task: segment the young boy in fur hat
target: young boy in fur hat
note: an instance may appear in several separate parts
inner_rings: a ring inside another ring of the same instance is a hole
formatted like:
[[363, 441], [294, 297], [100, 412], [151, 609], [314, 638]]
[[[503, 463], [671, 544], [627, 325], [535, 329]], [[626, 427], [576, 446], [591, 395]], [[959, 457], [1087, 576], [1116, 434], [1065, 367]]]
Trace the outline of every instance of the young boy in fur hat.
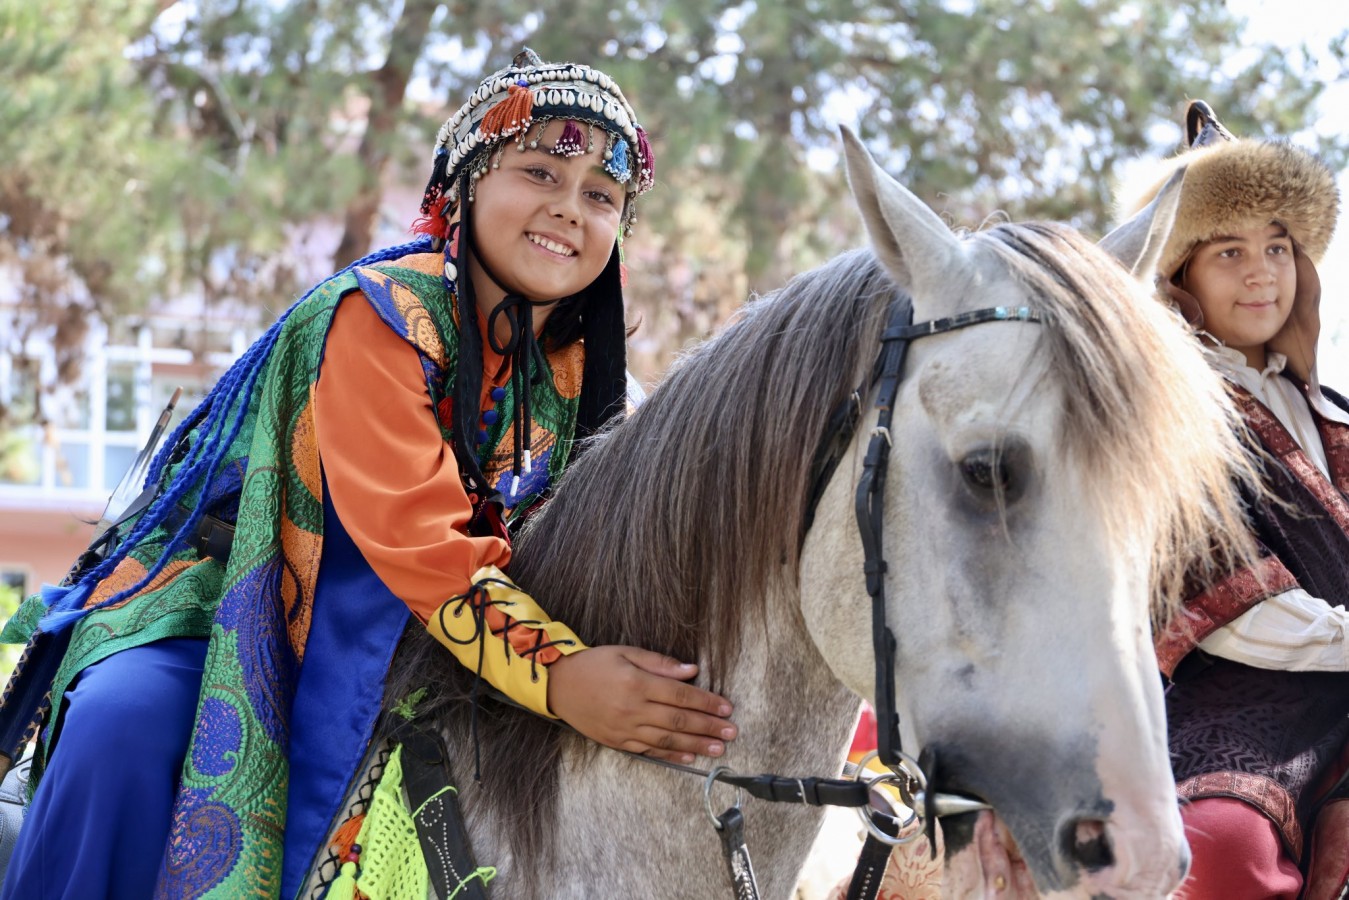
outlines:
[[[1320, 160], [1286, 143], [1234, 139], [1202, 102], [1194, 102], [1187, 116], [1191, 150], [1169, 161], [1158, 186], [1181, 164], [1187, 169], [1175, 223], [1161, 260], [1158, 283], [1213, 351], [1212, 361], [1230, 381], [1234, 398], [1263, 456], [1268, 497], [1250, 498], [1250, 517], [1259, 552], [1255, 561], [1197, 589], [1186, 603], [1185, 614], [1155, 641], [1161, 669], [1170, 681], [1166, 695], [1172, 763], [1194, 860], [1181, 895], [1186, 898], [1339, 898], [1349, 878], [1349, 635], [1349, 422], [1349, 402], [1319, 384], [1315, 364], [1320, 286], [1315, 266], [1328, 247], [1339, 207], [1334, 175]], [[1132, 205], [1139, 209], [1157, 193], [1154, 186]]]

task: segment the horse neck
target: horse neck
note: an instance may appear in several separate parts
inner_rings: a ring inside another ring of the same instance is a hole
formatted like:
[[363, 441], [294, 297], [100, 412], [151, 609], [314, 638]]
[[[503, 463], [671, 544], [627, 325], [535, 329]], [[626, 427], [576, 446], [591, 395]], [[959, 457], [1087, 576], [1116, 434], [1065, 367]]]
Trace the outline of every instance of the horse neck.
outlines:
[[[534, 900], [562, 898], [667, 896], [675, 882], [680, 896], [694, 900], [723, 900], [732, 894], [719, 840], [704, 810], [703, 779], [609, 750], [594, 752], [571, 740], [564, 743], [553, 817], [544, 830], [554, 838], [550, 862], [513, 860], [506, 839], [508, 817], [520, 815], [519, 803], [491, 803], [478, 791], [466, 791], [463, 797], [478, 858], [500, 868], [495, 894]], [[742, 774], [773, 773], [791, 777], [836, 776], [860, 701], [837, 681], [819, 655], [794, 608], [794, 597], [771, 597], [767, 622], [747, 610], [741, 618], [740, 651], [726, 674], [725, 694], [733, 701], [740, 733], [722, 760], [697, 759], [699, 768], [721, 763]], [[798, 804], [769, 803], [745, 797], [746, 834], [763, 897], [789, 898], [822, 822], [823, 810]], [[732, 790], [718, 785], [710, 800], [717, 814], [735, 799]], [[467, 746], [456, 748], [458, 770], [471, 772], [472, 758]]]
[[[820, 767], [836, 767], [860, 701], [833, 675], [807, 631], [796, 604], [771, 603], [763, 621], [747, 615], [742, 623], [739, 654], [727, 678], [726, 694], [736, 706], [733, 716], [742, 734], [730, 747], [726, 763], [740, 770], [774, 768], [779, 774], [831, 774]], [[802, 729], [812, 733], [809, 739], [794, 740]]]
[[[562, 761], [558, 814], [553, 833], [570, 836], [557, 854], [557, 868], [548, 879], [551, 885], [579, 885], [576, 896], [659, 896], [669, 893], [672, 872], [678, 872], [679, 894], [684, 897], [723, 900], [731, 893], [717, 836], [704, 812], [702, 779], [605, 751], [585, 763], [570, 749]], [[785, 602], [770, 604], [780, 614], [770, 615], [766, 624], [746, 614], [740, 652], [727, 676], [725, 692], [735, 705], [733, 717], [741, 732], [720, 761], [698, 760], [700, 766], [723, 764], [741, 774], [771, 773], [794, 777], [837, 775], [860, 701], [833, 677], [808, 636], [799, 616]], [[746, 798], [743, 805], [749, 845], [764, 897], [788, 897], [819, 829], [823, 811], [795, 804], [774, 804]], [[721, 813], [734, 799], [731, 790], [718, 786], [711, 797], [715, 813]], [[615, 865], [615, 835], [625, 836], [619, 845], [640, 848], [640, 853], [617, 849], [619, 860]]]

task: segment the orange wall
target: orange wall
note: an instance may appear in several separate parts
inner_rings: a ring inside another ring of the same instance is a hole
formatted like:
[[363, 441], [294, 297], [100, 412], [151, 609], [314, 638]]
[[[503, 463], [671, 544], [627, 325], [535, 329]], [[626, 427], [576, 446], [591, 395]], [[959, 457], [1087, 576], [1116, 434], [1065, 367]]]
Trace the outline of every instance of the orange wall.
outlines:
[[93, 526], [85, 521], [96, 519], [102, 509], [24, 509], [0, 508], [0, 567], [7, 569], [17, 568], [28, 570], [28, 592], [34, 592], [42, 582], [57, 584], [77, 558], [93, 537]]

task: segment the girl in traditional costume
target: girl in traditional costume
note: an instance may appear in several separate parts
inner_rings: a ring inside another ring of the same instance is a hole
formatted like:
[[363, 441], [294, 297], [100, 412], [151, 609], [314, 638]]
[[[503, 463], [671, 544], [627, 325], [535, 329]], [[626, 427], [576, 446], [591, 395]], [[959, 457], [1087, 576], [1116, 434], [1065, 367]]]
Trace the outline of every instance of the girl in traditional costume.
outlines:
[[1248, 508], [1259, 555], [1219, 580], [1198, 585], [1174, 625], [1156, 637], [1159, 664], [1169, 683], [1166, 695], [1172, 762], [1194, 862], [1180, 896], [1187, 898], [1343, 898], [1349, 875], [1349, 620], [1344, 604], [1349, 595], [1349, 401], [1319, 383], [1316, 364], [1320, 289], [1316, 266], [1327, 249], [1339, 209], [1334, 172], [1313, 156], [1284, 142], [1233, 139], [1201, 101], [1193, 103], [1187, 116], [1191, 149], [1166, 163], [1160, 177], [1133, 202], [1135, 210], [1148, 202], [1177, 165], [1187, 166], [1175, 224], [1162, 255], [1158, 282], [1212, 350], [1212, 362], [1226, 377], [1246, 425], [1261, 450], [1267, 496], [1251, 498]]
[[697, 669], [633, 647], [590, 648], [509, 581], [509, 527], [541, 502], [584, 438], [623, 411], [626, 392], [621, 245], [635, 218], [635, 199], [653, 184], [653, 153], [629, 103], [611, 77], [581, 64], [547, 64], [528, 51], [485, 80], [441, 130], [414, 243], [368, 256], [312, 290], [239, 360], [167, 444], [151, 473], [152, 499], [107, 558], [67, 586], [31, 599], [9, 628], [8, 638], [71, 630], [35, 769], [38, 785], [5, 886], [4, 898], [295, 895], [347, 811], [344, 801], [371, 744], [390, 660], [409, 619], [417, 618], [465, 665], [521, 706], [564, 721], [607, 745], [681, 761], [721, 753], [735, 733], [725, 699], [686, 684]]

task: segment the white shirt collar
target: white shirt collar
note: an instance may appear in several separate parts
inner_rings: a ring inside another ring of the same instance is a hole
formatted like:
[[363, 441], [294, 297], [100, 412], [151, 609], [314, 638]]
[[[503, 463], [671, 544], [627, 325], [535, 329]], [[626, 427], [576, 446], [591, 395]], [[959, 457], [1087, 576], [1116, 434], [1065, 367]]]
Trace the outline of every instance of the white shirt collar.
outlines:
[[[1233, 348], [1220, 345], [1207, 348], [1215, 368], [1268, 404], [1265, 388], [1270, 379], [1279, 376], [1287, 366], [1287, 357], [1279, 352], [1268, 351], [1264, 370], [1257, 370], [1248, 364], [1245, 354]], [[1314, 364], [1305, 395], [1307, 404], [1324, 418], [1349, 426], [1349, 414], [1327, 399], [1321, 390], [1317, 370]], [[1296, 389], [1289, 383], [1290, 393], [1296, 393]]]
[[1282, 373], [1287, 364], [1287, 357], [1280, 353], [1271, 351], [1266, 354], [1266, 365], [1262, 371], [1250, 366], [1244, 353], [1237, 349], [1220, 345], [1208, 348], [1213, 357], [1217, 367], [1226, 373], [1237, 375], [1245, 374], [1249, 377], [1254, 377], [1261, 380], [1268, 377]]

